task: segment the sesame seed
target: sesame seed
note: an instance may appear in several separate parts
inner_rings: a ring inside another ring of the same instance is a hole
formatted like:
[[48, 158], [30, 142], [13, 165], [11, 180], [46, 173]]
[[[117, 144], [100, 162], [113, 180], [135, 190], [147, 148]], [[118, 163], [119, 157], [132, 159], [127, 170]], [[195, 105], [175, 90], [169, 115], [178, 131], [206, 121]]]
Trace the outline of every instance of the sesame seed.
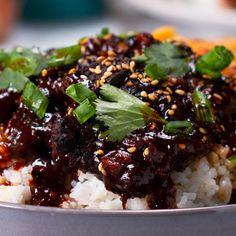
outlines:
[[122, 63], [122, 68], [129, 70], [130, 69], [129, 65], [128, 65], [124, 63]]
[[99, 82], [101, 86], [105, 83], [105, 79], [103, 78], [101, 78]]
[[76, 72], [76, 68], [73, 68], [69, 70], [68, 74], [71, 75], [75, 73]]
[[130, 153], [133, 153], [137, 151], [137, 148], [135, 147], [131, 147], [126, 150]]
[[89, 78], [85, 75], [80, 75], [80, 78], [86, 80]]
[[157, 95], [153, 93], [149, 94], [148, 93], [148, 98], [152, 101], [156, 100], [157, 99]]
[[96, 59], [99, 61], [101, 61], [105, 59], [105, 57], [104, 56], [100, 56]]
[[171, 101], [171, 96], [169, 95], [166, 96], [168, 103], [172, 102]]
[[108, 77], [112, 75], [112, 72], [108, 71], [106, 71], [103, 76]]
[[106, 176], [106, 172], [103, 167], [101, 162], [98, 166], [98, 170], [105, 176]]
[[206, 130], [204, 128], [200, 127], [199, 130], [201, 133], [206, 134]]
[[148, 96], [146, 91], [141, 91], [140, 95], [143, 97], [147, 97]]
[[174, 83], [178, 82], [177, 81], [177, 79], [175, 78], [171, 78], [170, 81]]
[[128, 77], [132, 79], [133, 79], [137, 78], [137, 74], [135, 73], [132, 74]]
[[74, 109], [73, 108], [69, 108], [66, 115], [68, 116], [72, 115], [72, 113]]
[[116, 58], [114, 57], [112, 57], [110, 55], [107, 59], [111, 61], [112, 61]]
[[152, 82], [151, 80], [151, 85], [155, 86], [156, 85], [160, 82], [157, 80], [153, 80]]
[[172, 109], [168, 110], [168, 115], [173, 116], [174, 114], [174, 110], [170, 110]]
[[216, 93], [213, 94], [214, 97], [219, 99], [220, 100], [224, 99], [223, 98], [220, 94]]
[[150, 81], [150, 79], [148, 78], [143, 78], [141, 81], [145, 83]]
[[167, 91], [163, 91], [163, 94], [168, 95], [169, 95], [169, 92]]
[[176, 89], [175, 92], [177, 94], [183, 96], [181, 95], [185, 95], [185, 91], [180, 89]]
[[205, 136], [203, 136], [202, 141], [202, 142], [206, 142], [207, 141], [207, 137]]
[[148, 156], [150, 153], [150, 152], [149, 148], [145, 148], [144, 152], [143, 153], [144, 156]]
[[117, 70], [121, 70], [122, 69], [121, 65], [116, 65]]
[[46, 77], [48, 73], [49, 72], [45, 69], [44, 68], [41, 72], [41, 75], [44, 77]]
[[162, 94], [163, 92], [163, 90], [157, 90], [158, 95], [159, 94]]
[[99, 149], [94, 152], [96, 155], [103, 155], [104, 153], [105, 152], [101, 149]]
[[134, 73], [135, 61], [131, 61], [129, 67], [130, 65], [130, 70], [133, 74]]
[[114, 67], [113, 65], [112, 65], [108, 67], [107, 70], [109, 72], [113, 71]]
[[115, 55], [117, 54], [113, 51], [108, 51], [108, 56], [113, 57], [117, 56]]
[[137, 75], [139, 79], [142, 79], [143, 77], [143, 75], [141, 74], [139, 74]]
[[101, 72], [101, 67], [99, 65], [95, 67], [97, 68], [94, 69], [94, 73], [99, 74], [101, 74], [102, 70]]
[[104, 64], [107, 66], [109, 66], [113, 64], [109, 61], [106, 61]]
[[156, 123], [154, 122], [152, 122], [150, 127], [149, 130], [154, 130], [156, 127]]
[[168, 94], [173, 94], [173, 91], [168, 87], [166, 87], [166, 90], [170, 93]]
[[220, 125], [220, 126], [223, 132], [224, 131], [225, 133], [225, 129], [224, 125]]
[[128, 84], [126, 85], [130, 87], [134, 85], [132, 81], [129, 81], [125, 84]]
[[177, 109], [177, 105], [175, 104], [174, 103], [171, 107], [171, 109], [176, 110]]
[[186, 145], [181, 143], [177, 145], [179, 146], [178, 147], [183, 150], [184, 149], [186, 148]]

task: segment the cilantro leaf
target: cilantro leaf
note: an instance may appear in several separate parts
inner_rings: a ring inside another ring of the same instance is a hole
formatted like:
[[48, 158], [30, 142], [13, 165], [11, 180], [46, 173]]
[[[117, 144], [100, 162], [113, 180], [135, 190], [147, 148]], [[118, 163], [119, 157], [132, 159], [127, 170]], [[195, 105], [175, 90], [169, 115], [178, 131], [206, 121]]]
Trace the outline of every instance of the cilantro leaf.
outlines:
[[152, 120], [154, 120], [163, 123], [167, 122], [162, 118], [151, 108], [145, 103], [136, 97], [122, 90], [110, 85], [106, 84], [101, 87], [101, 91], [102, 99], [98, 99], [95, 101], [96, 109], [96, 119], [105, 123], [109, 128], [107, 132], [108, 136], [108, 140], [113, 142], [120, 141], [129, 134], [137, 129], [141, 128], [145, 125]]
[[148, 48], [144, 49], [144, 53], [147, 58], [146, 62], [145, 60], [146, 65], [152, 64], [156, 64], [160, 70], [164, 72], [166, 75], [171, 76], [177, 77], [180, 76], [184, 76], [191, 69], [188, 63], [188, 58], [186, 53], [173, 44], [171, 43], [166, 42], [158, 44], [154, 44]]
[[163, 79], [167, 77], [165, 76], [167, 76], [165, 72], [158, 67], [157, 64], [148, 64], [147, 66], [146, 64], [145, 70], [146, 74], [150, 77], [157, 80], [159, 79]]
[[28, 81], [28, 78], [23, 74], [19, 72], [13, 71], [12, 69], [8, 68], [6, 68], [0, 75], [0, 89], [6, 89], [11, 88], [16, 90], [16, 91], [20, 92], [24, 89], [25, 85]]
[[201, 74], [204, 75], [208, 75], [214, 79], [218, 79], [221, 75], [221, 71], [227, 67], [232, 61], [234, 57], [234, 56], [231, 51], [230, 51], [223, 46], [216, 46], [206, 54], [202, 56], [197, 60], [196, 65], [196, 71]]

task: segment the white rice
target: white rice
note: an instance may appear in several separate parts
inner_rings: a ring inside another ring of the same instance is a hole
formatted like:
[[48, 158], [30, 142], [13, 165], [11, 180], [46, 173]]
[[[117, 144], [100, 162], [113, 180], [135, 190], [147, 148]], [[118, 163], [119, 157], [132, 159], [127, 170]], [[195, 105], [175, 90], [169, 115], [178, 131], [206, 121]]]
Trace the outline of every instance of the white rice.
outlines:
[[[235, 178], [236, 174], [236, 169], [226, 157], [229, 150], [229, 148], [220, 146], [216, 146], [212, 152], [207, 156], [197, 160], [186, 168], [183, 172], [173, 172], [171, 176], [176, 188], [176, 200], [178, 208], [199, 207], [228, 204], [233, 188], [236, 188], [236, 182]], [[74, 180], [71, 184], [72, 186], [70, 194], [65, 196], [65, 200], [60, 207], [67, 208], [105, 209], [122, 209], [122, 202], [120, 196], [109, 191], [105, 187], [103, 182], [98, 179], [92, 174], [78, 171], [78, 180]], [[0, 177], [0, 201], [25, 204], [29, 203], [31, 196], [30, 183], [32, 179], [31, 173], [32, 171], [32, 166], [30, 165], [17, 170], [11, 168], [5, 169]], [[148, 209], [146, 198], [141, 199], [137, 198], [132, 199], [128, 199], [126, 207], [129, 209]]]
[[[233, 171], [233, 167], [229, 160], [225, 159], [230, 149], [228, 147], [216, 146], [212, 152], [208, 156], [195, 161], [182, 172], [173, 172], [171, 176], [176, 188], [176, 200], [178, 208], [199, 207], [228, 204], [233, 188], [232, 184], [235, 179], [231, 173]], [[67, 201], [63, 202], [62, 207], [67, 208], [110, 209], [122, 209], [122, 204], [120, 198], [120, 196], [106, 190], [104, 184], [93, 175], [88, 173], [85, 174], [79, 171], [78, 173], [79, 177], [77, 182], [72, 182], [73, 187]], [[127, 203], [127, 209], [147, 209], [146, 199], [133, 198], [135, 199], [129, 199]]]
[[233, 187], [230, 173], [232, 166], [229, 160], [226, 159], [229, 148], [218, 147], [215, 151], [210, 153], [207, 157], [204, 157], [196, 161], [189, 166], [182, 172], [172, 172], [172, 179], [174, 182], [176, 189], [176, 199], [178, 208], [199, 207], [219, 205], [227, 204], [229, 202]]
[[31, 173], [32, 171], [32, 166], [29, 165], [18, 170], [13, 170], [13, 168], [11, 167], [3, 171], [2, 175], [0, 175], [0, 201], [12, 203], [15, 203], [24, 204], [29, 202], [31, 198], [30, 182], [32, 179]]

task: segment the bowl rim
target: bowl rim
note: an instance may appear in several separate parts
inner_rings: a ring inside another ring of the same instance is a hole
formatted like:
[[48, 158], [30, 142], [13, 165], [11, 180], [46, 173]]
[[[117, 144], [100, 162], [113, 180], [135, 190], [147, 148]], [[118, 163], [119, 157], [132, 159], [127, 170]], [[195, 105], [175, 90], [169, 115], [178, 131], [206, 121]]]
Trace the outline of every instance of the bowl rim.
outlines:
[[236, 204], [224, 205], [219, 206], [201, 207], [196, 208], [174, 209], [140, 210], [123, 210], [101, 209], [86, 209], [64, 208], [54, 207], [38, 206], [22, 204], [11, 203], [1, 202], [0, 200], [0, 208], [12, 210], [18, 210], [30, 212], [36, 212], [53, 214], [63, 214], [82, 215], [86, 215], [97, 216], [95, 215], [104, 216], [170, 216], [183, 215], [202, 214], [220, 212], [229, 212], [233, 211], [236, 212]]

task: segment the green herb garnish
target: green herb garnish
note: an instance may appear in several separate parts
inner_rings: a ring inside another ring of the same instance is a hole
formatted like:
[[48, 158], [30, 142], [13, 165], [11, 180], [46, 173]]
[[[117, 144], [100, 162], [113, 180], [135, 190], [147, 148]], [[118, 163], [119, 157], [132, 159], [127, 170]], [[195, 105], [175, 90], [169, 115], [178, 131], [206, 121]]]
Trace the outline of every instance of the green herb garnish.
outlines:
[[101, 91], [102, 99], [98, 99], [95, 101], [96, 107], [96, 111], [97, 119], [105, 123], [109, 128], [107, 133], [109, 141], [120, 141], [129, 134], [135, 130], [141, 128], [151, 121], [157, 121], [163, 123], [167, 123], [167, 121], [162, 118], [152, 109], [146, 104], [136, 97], [126, 92], [111, 85], [106, 84], [101, 87]]
[[184, 135], [192, 133], [193, 129], [192, 123], [190, 121], [184, 120], [186, 121], [171, 121], [167, 123], [165, 127], [165, 131], [167, 134], [174, 135]]
[[0, 53], [0, 61], [2, 62], [2, 66], [5, 68], [9, 68], [15, 71], [20, 72], [27, 76], [30, 76], [39, 74], [40, 72], [46, 64], [46, 56], [39, 52], [39, 50], [35, 48], [30, 49], [24, 48], [15, 48], [9, 53]]
[[231, 51], [230, 51], [223, 46], [216, 46], [206, 54], [202, 56], [197, 60], [196, 65], [196, 71], [201, 74], [203, 75], [207, 75], [215, 79], [219, 78], [221, 75], [221, 71], [227, 67], [229, 66], [229, 65], [232, 61], [234, 57], [234, 56]]
[[146, 64], [145, 70], [146, 74], [150, 77], [157, 80], [159, 79], [163, 79], [167, 77], [166, 73], [157, 66], [157, 64], [148, 64], [147, 66]]
[[97, 97], [95, 93], [91, 90], [85, 86], [81, 84], [73, 84], [66, 88], [66, 94], [70, 97], [75, 101], [78, 103], [82, 103], [83, 101], [87, 99], [91, 102], [91, 101], [95, 101]]
[[96, 112], [95, 108], [91, 103], [89, 100], [90, 99], [87, 99], [83, 101], [73, 112], [74, 115], [80, 124], [82, 124], [84, 123], [89, 119], [94, 116]]
[[230, 158], [229, 156], [229, 160], [230, 160], [232, 164], [236, 165], [236, 153], [234, 156], [233, 154]]
[[18, 92], [22, 92], [24, 88], [26, 83], [28, 82], [28, 78], [23, 74], [19, 72], [13, 71], [12, 69], [6, 68], [0, 75], [0, 89], [10, 89], [8, 88], [14, 89]]
[[[168, 76], [175, 76], [173, 77], [183, 76], [190, 71], [190, 67], [188, 63], [188, 58], [186, 52], [183, 51], [173, 44], [171, 43], [166, 42], [158, 44], [154, 44], [148, 48], [144, 49], [144, 54], [147, 59], [145, 62], [147, 64], [145, 65], [156, 64], [158, 68], [162, 71], [162, 73]], [[146, 69], [145, 72], [147, 73]]]
[[110, 31], [108, 27], [104, 27], [103, 29], [102, 27], [100, 34], [97, 34], [98, 39], [99, 38], [102, 38], [110, 33]]
[[92, 102], [96, 100], [97, 97], [95, 93], [84, 85], [82, 84], [71, 84], [66, 90], [66, 94], [70, 97], [75, 101], [80, 104], [73, 112], [74, 115], [81, 125], [82, 124], [86, 122], [86, 121], [94, 115], [96, 111]]
[[213, 123], [215, 120], [215, 118], [212, 110], [210, 101], [209, 100], [206, 95], [201, 92], [202, 91], [194, 90], [193, 94], [192, 95], [192, 100], [194, 105], [194, 109], [197, 119], [202, 122], [206, 122]]
[[56, 67], [68, 65], [75, 63], [81, 56], [81, 54], [80, 45], [75, 45], [71, 46], [62, 48], [59, 48], [54, 51], [51, 56], [48, 60], [47, 65], [49, 67]]
[[44, 118], [48, 105], [48, 99], [39, 89], [34, 83], [30, 82], [28, 82], [25, 86], [22, 96], [23, 101], [26, 106], [34, 112], [35, 112], [40, 119]]

